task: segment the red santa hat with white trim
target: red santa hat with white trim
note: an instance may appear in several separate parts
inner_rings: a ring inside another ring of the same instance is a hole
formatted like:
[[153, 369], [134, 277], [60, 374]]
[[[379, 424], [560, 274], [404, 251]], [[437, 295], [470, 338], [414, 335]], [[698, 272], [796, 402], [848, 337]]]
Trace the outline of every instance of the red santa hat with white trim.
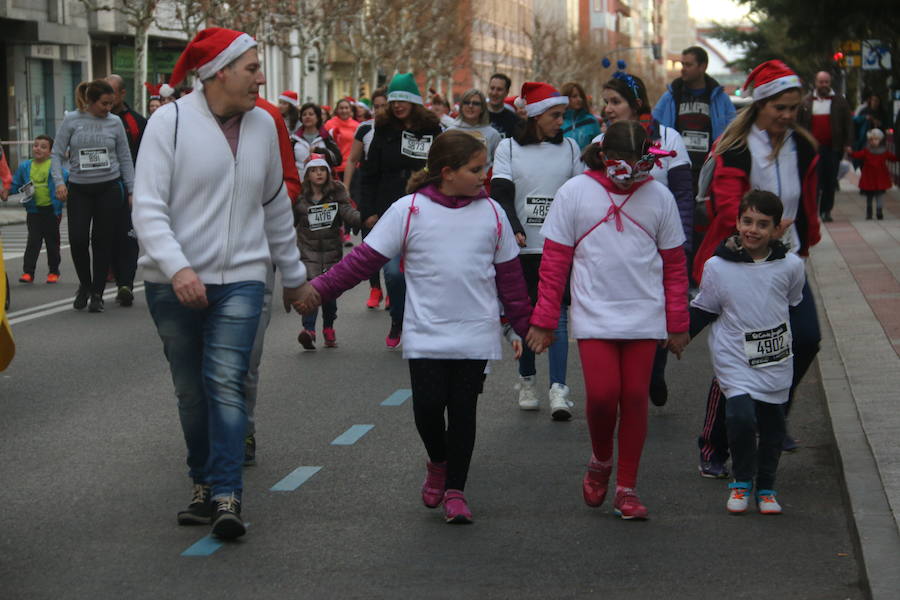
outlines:
[[170, 81], [171, 85], [176, 86], [184, 80], [190, 71], [196, 71], [201, 81], [213, 76], [220, 70], [242, 55], [248, 50], [256, 46], [257, 42], [248, 34], [238, 31], [215, 27], [209, 27], [197, 33], [182, 53], [175, 66]]
[[780, 60], [770, 60], [760, 64], [751, 72], [743, 86], [744, 91], [752, 86], [752, 97], [754, 101], [759, 101], [776, 95], [793, 88], [801, 88], [801, 82], [796, 73]]
[[559, 91], [549, 84], [540, 82], [526, 82], [522, 85], [521, 94], [515, 101], [516, 106], [525, 108], [528, 117], [535, 117], [545, 112], [552, 107], [558, 105], [568, 105], [568, 97], [560, 95]]
[[305, 180], [307, 171], [313, 167], [325, 167], [328, 171], [330, 175], [331, 171], [331, 167], [324, 155], [314, 153], [309, 155], [304, 164], [301, 178]]
[[297, 92], [290, 90], [285, 90], [279, 95], [278, 100], [283, 101], [295, 107], [299, 107], [299, 97]]

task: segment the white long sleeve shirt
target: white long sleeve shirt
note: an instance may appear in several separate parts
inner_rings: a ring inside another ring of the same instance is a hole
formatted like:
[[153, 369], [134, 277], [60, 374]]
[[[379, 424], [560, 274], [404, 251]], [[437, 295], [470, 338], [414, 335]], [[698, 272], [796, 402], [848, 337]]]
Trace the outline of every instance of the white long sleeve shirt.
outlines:
[[176, 105], [165, 105], [159, 109], [145, 131], [136, 167], [132, 218], [141, 247], [140, 265], [146, 282], [168, 283], [179, 270], [190, 266], [205, 284], [225, 284], [243, 281], [265, 281], [272, 262], [280, 269], [285, 287], [296, 287], [306, 281], [306, 272], [300, 260], [289, 197], [284, 186], [275, 124], [270, 115], [256, 107], [242, 116], [237, 151], [234, 155], [201, 89], [179, 99]]

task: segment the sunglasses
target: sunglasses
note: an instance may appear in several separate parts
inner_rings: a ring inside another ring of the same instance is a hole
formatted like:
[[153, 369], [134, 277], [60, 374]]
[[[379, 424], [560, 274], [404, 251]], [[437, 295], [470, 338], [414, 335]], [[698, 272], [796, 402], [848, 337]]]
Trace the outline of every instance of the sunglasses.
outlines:
[[479, 101], [473, 101], [469, 100], [471, 101], [463, 101], [461, 104], [465, 106], [482, 107], [483, 103]]

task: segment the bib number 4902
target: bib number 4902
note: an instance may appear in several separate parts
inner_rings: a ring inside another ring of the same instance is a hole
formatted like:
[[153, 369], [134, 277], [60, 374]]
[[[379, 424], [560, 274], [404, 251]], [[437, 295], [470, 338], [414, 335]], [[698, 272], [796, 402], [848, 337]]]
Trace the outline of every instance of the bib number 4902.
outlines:
[[750, 366], [754, 368], [760, 368], [778, 364], [790, 358], [792, 353], [791, 348], [792, 340], [790, 328], [787, 323], [783, 323], [772, 329], [744, 333], [744, 349]]

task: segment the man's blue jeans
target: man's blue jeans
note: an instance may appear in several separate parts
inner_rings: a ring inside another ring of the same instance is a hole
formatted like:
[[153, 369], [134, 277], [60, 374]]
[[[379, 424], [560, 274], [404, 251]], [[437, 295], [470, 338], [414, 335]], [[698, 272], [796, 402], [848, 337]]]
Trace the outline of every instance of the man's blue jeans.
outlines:
[[222, 285], [207, 285], [206, 290], [209, 307], [201, 310], [187, 308], [179, 302], [171, 285], [147, 282], [145, 292], [149, 309], [163, 344], [166, 357], [169, 362], [178, 403], [179, 414], [188, 452], [189, 476], [197, 483], [210, 484], [213, 498], [242, 494], [242, 465], [244, 457], [244, 439], [247, 428], [247, 414], [244, 397], [244, 382], [261, 312], [265, 287], [262, 282], [249, 281]]
[[401, 255], [398, 255], [385, 264], [383, 268], [384, 275], [387, 291], [390, 301], [390, 313], [392, 321], [397, 323], [402, 324], [404, 316], [406, 287], [404, 274], [400, 269]]

